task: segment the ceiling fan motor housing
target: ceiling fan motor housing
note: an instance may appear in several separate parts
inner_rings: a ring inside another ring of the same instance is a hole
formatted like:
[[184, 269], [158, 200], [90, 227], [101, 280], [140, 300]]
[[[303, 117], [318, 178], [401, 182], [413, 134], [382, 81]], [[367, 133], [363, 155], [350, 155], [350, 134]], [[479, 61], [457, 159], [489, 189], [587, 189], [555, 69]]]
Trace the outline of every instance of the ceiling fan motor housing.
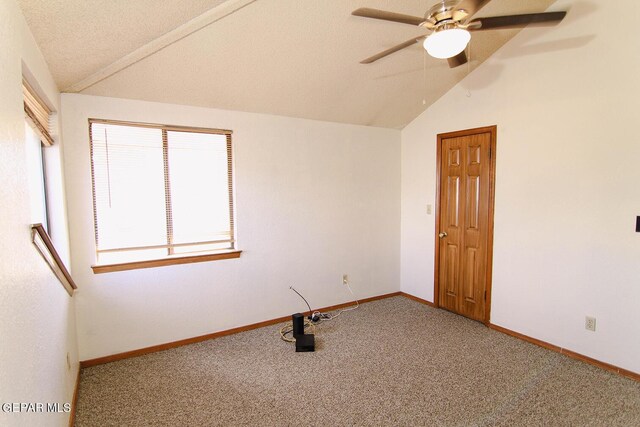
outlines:
[[468, 16], [468, 12], [463, 9], [455, 9], [459, 2], [459, 0], [445, 0], [432, 6], [425, 14], [425, 21], [420, 25], [429, 29], [434, 29], [443, 24], [449, 23], [450, 24], [457, 24], [463, 20]]

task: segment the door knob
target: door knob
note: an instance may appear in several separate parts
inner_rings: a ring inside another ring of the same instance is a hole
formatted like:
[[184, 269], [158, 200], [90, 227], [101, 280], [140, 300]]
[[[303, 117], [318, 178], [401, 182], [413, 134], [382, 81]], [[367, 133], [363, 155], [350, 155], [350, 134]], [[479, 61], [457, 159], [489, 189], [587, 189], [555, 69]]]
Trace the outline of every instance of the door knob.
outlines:
[[439, 236], [441, 239], [445, 237], [447, 237], [448, 234], [445, 232], [441, 232], [440, 231]]

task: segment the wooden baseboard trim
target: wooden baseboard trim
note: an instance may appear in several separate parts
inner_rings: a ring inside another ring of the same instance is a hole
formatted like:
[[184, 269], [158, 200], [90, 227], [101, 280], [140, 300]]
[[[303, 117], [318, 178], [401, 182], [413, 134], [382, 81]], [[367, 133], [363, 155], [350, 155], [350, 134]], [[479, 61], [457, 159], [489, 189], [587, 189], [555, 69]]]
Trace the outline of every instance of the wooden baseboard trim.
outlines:
[[[251, 330], [284, 322], [291, 319], [291, 315], [239, 327], [195, 337], [153, 346], [121, 353], [83, 361], [80, 362], [80, 367], [84, 368], [112, 362], [125, 359], [174, 348], [234, 334]], [[401, 291], [363, 299], [359, 303], [365, 303], [401, 295]], [[316, 311], [331, 311], [356, 305], [355, 301], [321, 308]], [[306, 314], [312, 314], [307, 312]]]
[[552, 351], [565, 355], [569, 357], [598, 367], [631, 379], [638, 381], [640, 381], [640, 374], [615, 366], [569, 350], [531, 337], [494, 324], [488, 324], [489, 328], [493, 329], [502, 333], [518, 338], [522, 340], [539, 346]]
[[75, 421], [75, 417], [77, 405], [79, 387], [80, 383], [80, 367], [79, 367], [76, 378], [75, 386], [71, 404], [69, 422], [69, 427], [74, 427]]
[[530, 337], [500, 326], [489, 323], [489, 328], [520, 339], [558, 353], [562, 353], [562, 348], [558, 346]]
[[404, 292], [400, 292], [400, 296], [401, 295], [409, 299], [413, 300], [422, 304], [427, 305], [432, 307], [436, 307], [434, 303], [412, 295]]
[[[635, 380], [640, 382], [640, 374], [597, 360], [561, 347], [545, 342], [497, 325], [490, 323], [486, 325], [492, 329], [517, 338], [544, 348], [584, 362]], [[425, 300], [404, 292], [400, 292], [401, 295], [407, 298], [435, 308], [435, 303]]]

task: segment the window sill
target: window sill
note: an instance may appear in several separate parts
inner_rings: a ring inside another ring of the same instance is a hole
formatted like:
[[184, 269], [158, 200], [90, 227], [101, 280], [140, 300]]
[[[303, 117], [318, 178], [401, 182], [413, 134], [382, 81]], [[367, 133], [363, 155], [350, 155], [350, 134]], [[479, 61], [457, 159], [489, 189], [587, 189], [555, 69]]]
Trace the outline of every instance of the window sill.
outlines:
[[150, 260], [114, 264], [96, 265], [90, 266], [95, 274], [148, 268], [152, 268], [173, 265], [185, 264], [221, 260], [228, 259], [239, 258], [242, 250], [231, 250], [229, 251], [203, 255], [184, 256]]
[[69, 272], [62, 261], [53, 244], [47, 232], [44, 228], [42, 224], [34, 224], [31, 226], [32, 232], [32, 241], [41, 255], [46, 261], [50, 268], [54, 273], [69, 295], [72, 296], [77, 287]]

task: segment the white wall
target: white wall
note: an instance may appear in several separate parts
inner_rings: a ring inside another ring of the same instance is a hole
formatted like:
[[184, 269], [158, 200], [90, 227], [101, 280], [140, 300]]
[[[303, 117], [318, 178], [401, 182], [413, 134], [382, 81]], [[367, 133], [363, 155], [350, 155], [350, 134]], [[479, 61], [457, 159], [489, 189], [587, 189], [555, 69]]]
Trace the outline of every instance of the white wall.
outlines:
[[[21, 83], [23, 70], [55, 110], [59, 108], [59, 96], [54, 82], [16, 2], [12, 0], [2, 0], [0, 4], [0, 108], [0, 294], [0, 392], [0, 402], [71, 403], [78, 367], [74, 310], [74, 303], [32, 244], [30, 236], [30, 211], [25, 144], [24, 118]], [[53, 191], [50, 200], [52, 211], [52, 237], [64, 259], [68, 257], [68, 247], [60, 154], [60, 139], [58, 135], [58, 146], [47, 150], [48, 176]], [[67, 425], [69, 414], [23, 413], [7, 413], [0, 410], [0, 425]], [[71, 366], [67, 367], [67, 353]]]
[[[640, 39], [633, 28], [640, 14], [639, 2], [630, 0], [613, 2], [557, 1], [552, 10], [571, 9], [565, 21], [555, 28], [525, 30], [402, 131], [402, 290], [433, 302], [434, 218], [425, 214], [426, 204], [435, 202], [436, 134], [494, 124], [498, 125], [492, 320], [493, 323], [635, 372], [640, 372], [640, 233], [634, 233], [636, 215], [640, 215], [640, 144], [637, 137], [637, 122], [640, 105]], [[597, 333], [584, 330], [585, 315], [597, 317]], [[610, 7], [623, 11], [611, 25]]]
[[[65, 139], [65, 161], [73, 268], [81, 287], [77, 300], [80, 359], [84, 360], [192, 337], [288, 315], [307, 307], [288, 287], [294, 285], [315, 308], [351, 301], [351, 296], [341, 282], [343, 272], [349, 274], [352, 287], [358, 297], [365, 298], [399, 290], [400, 166], [400, 131], [193, 107], [80, 95], [62, 94], [63, 128]], [[238, 247], [244, 251], [239, 259], [94, 275], [90, 268], [95, 258], [88, 125], [89, 117], [229, 129], [233, 130]]]

